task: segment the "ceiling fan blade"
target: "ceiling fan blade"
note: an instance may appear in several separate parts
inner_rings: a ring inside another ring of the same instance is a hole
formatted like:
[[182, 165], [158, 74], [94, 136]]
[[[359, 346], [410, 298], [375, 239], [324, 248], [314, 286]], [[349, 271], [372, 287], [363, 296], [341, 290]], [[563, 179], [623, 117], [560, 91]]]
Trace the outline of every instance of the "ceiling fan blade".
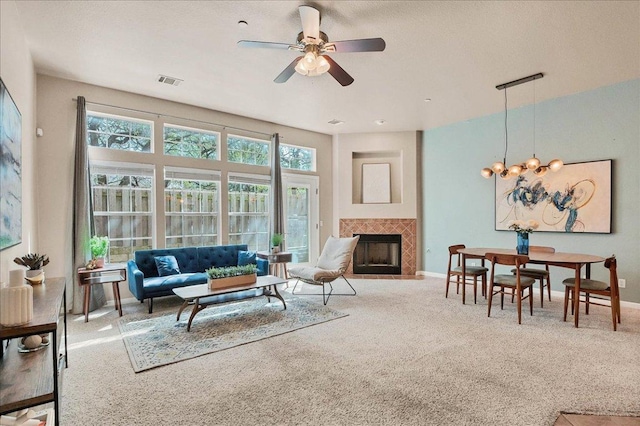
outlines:
[[297, 57], [274, 79], [275, 84], [276, 83], [284, 83], [296, 72], [295, 68], [297, 64], [302, 58], [303, 57]]
[[264, 42], [258, 41], [241, 40], [237, 42], [238, 46], [242, 47], [263, 48], [270, 48], [288, 50], [292, 45], [285, 43]]
[[[330, 42], [327, 51], [334, 51], [338, 53], [349, 52], [361, 52], [384, 51], [386, 44], [382, 38], [371, 38], [367, 39], [362, 39], [343, 41]], [[330, 45], [334, 45], [335, 49], [330, 49]]]
[[321, 55], [329, 62], [330, 66], [328, 73], [330, 74], [343, 86], [347, 86], [354, 82], [354, 79], [341, 67], [336, 63], [333, 59], [326, 55]]
[[318, 10], [310, 6], [301, 5], [299, 7], [299, 11], [301, 19], [304, 36], [315, 39], [319, 39], [320, 13]]

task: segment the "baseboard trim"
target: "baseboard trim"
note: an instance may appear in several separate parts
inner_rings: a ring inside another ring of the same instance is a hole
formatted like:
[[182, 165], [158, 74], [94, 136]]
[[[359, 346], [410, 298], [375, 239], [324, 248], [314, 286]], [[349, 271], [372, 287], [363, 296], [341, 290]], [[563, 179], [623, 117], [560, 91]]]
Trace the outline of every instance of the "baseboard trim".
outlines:
[[[446, 279], [446, 274], [427, 271], [417, 271], [416, 275], [432, 277], [437, 278], [441, 278]], [[636, 309], [640, 310], [640, 303], [632, 302], [621, 300], [620, 305], [625, 308]], [[553, 296], [555, 296], [563, 300], [564, 296], [564, 291], [552, 290], [551, 292]], [[598, 300], [598, 304], [599, 303], [607, 304], [607, 301], [602, 300]]]

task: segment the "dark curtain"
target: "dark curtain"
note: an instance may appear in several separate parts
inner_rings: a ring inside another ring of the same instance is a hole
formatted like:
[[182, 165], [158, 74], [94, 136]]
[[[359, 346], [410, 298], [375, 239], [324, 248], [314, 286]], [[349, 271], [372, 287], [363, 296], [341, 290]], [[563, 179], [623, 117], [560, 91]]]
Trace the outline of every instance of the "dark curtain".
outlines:
[[[77, 102], [77, 113], [75, 147], [74, 191], [73, 206], [73, 244], [72, 251], [73, 301], [72, 312], [79, 315], [83, 310], [84, 288], [78, 284], [76, 272], [77, 268], [85, 266], [90, 258], [89, 239], [94, 234], [93, 214], [91, 196], [90, 176], [86, 129], [86, 102], [84, 97], [78, 95]], [[93, 310], [104, 305], [106, 301], [104, 290], [101, 285], [92, 286], [89, 310]]]
[[283, 191], [282, 186], [281, 166], [280, 162], [279, 135], [280, 134], [276, 133], [272, 135], [271, 141], [272, 143], [271, 180], [273, 193], [272, 198], [273, 201], [272, 206], [272, 234], [275, 233], [285, 234], [284, 223]]

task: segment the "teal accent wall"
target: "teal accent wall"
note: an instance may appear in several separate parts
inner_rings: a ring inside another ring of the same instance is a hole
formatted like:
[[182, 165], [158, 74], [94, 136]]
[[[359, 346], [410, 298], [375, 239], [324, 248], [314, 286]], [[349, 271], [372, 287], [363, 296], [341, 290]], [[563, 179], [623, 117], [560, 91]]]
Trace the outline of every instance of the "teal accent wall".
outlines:
[[[536, 119], [536, 156], [545, 162], [557, 157], [567, 163], [613, 159], [613, 233], [607, 234], [532, 233], [531, 244], [556, 247], [556, 251], [589, 253], [605, 257], [615, 254], [618, 259], [618, 276], [626, 280], [626, 288], [620, 290], [622, 300], [640, 303], [640, 80], [633, 80], [585, 92], [537, 103], [535, 107]], [[516, 237], [515, 232], [494, 230], [494, 178], [485, 179], [480, 176], [480, 170], [503, 158], [504, 151], [504, 112], [425, 131], [422, 139], [423, 251], [423, 269], [428, 272], [446, 273], [449, 245], [462, 243], [470, 247], [515, 247]], [[509, 148], [507, 164], [525, 160], [531, 156], [533, 147], [533, 104], [509, 111]], [[572, 275], [568, 269], [552, 268], [552, 290], [564, 290], [561, 280]], [[592, 278], [608, 280], [608, 271], [600, 264], [592, 267]]]

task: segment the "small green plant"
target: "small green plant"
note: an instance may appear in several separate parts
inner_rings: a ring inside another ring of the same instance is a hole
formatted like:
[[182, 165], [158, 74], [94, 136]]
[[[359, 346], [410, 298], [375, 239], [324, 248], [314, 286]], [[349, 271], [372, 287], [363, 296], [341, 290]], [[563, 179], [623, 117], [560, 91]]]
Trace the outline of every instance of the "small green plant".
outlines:
[[40, 255], [36, 253], [30, 253], [26, 255], [21, 257], [17, 257], [13, 260], [16, 264], [27, 267], [30, 270], [36, 270], [40, 269], [45, 266], [49, 263], [49, 259], [47, 255]]
[[106, 257], [109, 249], [109, 241], [108, 237], [104, 236], [100, 237], [98, 236], [94, 236], [89, 240], [91, 253], [93, 259]]
[[284, 239], [284, 237], [282, 234], [278, 233], [274, 233], [271, 237], [271, 239], [272, 247], [276, 247], [280, 246]]
[[256, 265], [249, 264], [251, 265], [236, 266], [222, 267], [213, 267], [205, 271], [207, 275], [210, 279], [216, 279], [244, 275], [249, 275], [254, 274], [258, 271]]

